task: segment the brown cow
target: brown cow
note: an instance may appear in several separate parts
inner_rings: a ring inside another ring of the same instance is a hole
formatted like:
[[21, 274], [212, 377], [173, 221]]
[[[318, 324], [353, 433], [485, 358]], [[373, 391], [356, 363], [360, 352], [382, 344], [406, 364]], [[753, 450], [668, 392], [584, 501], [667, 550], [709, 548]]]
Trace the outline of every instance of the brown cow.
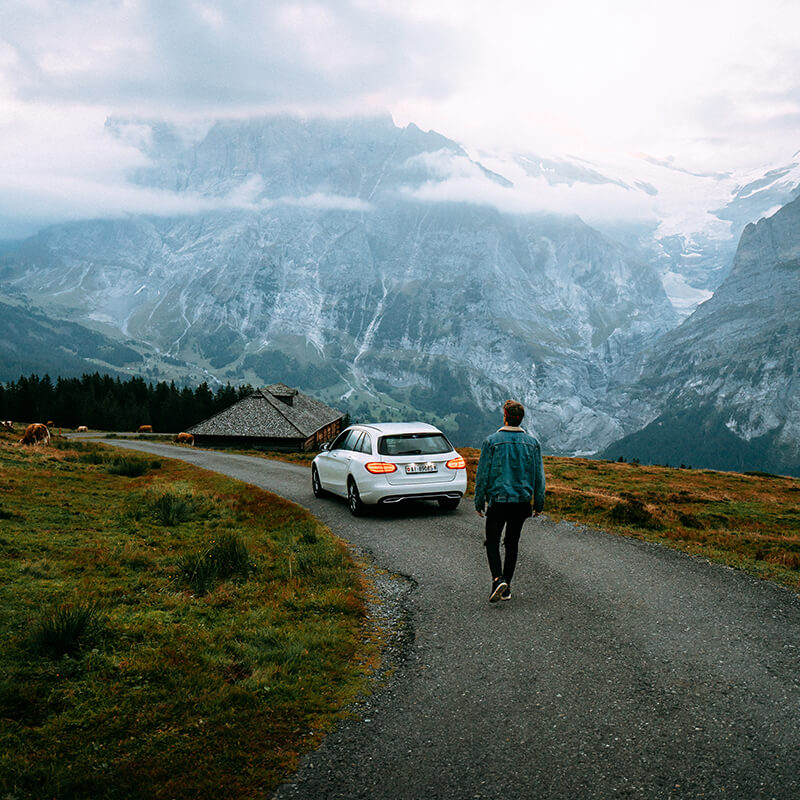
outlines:
[[194, 441], [194, 435], [184, 432], [179, 432], [176, 436], [174, 440], [176, 443], [187, 444], [193, 447]]
[[32, 423], [27, 427], [23, 436], [19, 443], [22, 444], [37, 444], [42, 443], [46, 445], [50, 445], [50, 433], [46, 425], [39, 423]]
[[3, 430], [12, 431], [13, 433], [13, 422], [9, 420], [7, 421], [2, 421], [2, 423], [0, 423], [0, 428], [1, 426]]
[[146, 424], [144, 425], [140, 425], [137, 431], [139, 433], [151, 433], [152, 431], [152, 425]]
[[88, 432], [88, 427], [84, 425], [83, 425], [76, 427], [76, 432]]

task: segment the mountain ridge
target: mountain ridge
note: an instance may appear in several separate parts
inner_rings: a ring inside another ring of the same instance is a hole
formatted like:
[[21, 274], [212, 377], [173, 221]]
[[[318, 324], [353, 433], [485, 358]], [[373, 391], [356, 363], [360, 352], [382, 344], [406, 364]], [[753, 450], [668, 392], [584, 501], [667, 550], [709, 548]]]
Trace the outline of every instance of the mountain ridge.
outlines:
[[[712, 452], [700, 451], [691, 463], [718, 468], [749, 469], [800, 474], [800, 363], [800, 321], [796, 315], [800, 304], [800, 197], [770, 216], [748, 225], [742, 235], [730, 274], [710, 300], [703, 304], [676, 329], [665, 335], [646, 359], [640, 377], [629, 393], [633, 396], [662, 397], [666, 400], [646, 427], [603, 450], [604, 457], [625, 456], [653, 462], [658, 450], [664, 459], [692, 459], [687, 440], [695, 440], [694, 450], [709, 437], [718, 443]], [[668, 431], [674, 431], [677, 418], [684, 430], [678, 437], [681, 445], [670, 444]]]
[[[531, 426], [550, 452], [589, 455], [653, 421], [661, 413], [648, 391], [628, 391], [653, 361], [660, 337], [668, 343], [682, 319], [664, 289], [665, 268], [654, 251], [670, 245], [666, 237], [642, 247], [647, 226], [606, 226], [607, 234], [574, 215], [499, 211], [493, 199], [515, 183], [494, 161], [485, 163], [448, 138], [410, 126], [399, 128], [387, 117], [369, 120], [308, 120], [281, 118], [219, 122], [190, 136], [165, 122], [108, 120], [109, 131], [139, 145], [150, 162], [133, 173], [132, 182], [152, 192], [171, 193], [165, 205], [148, 214], [51, 226], [0, 257], [0, 273], [7, 288], [50, 312], [134, 344], [143, 357], [140, 374], [199, 382], [292, 383], [359, 417], [428, 418], [442, 425], [461, 444], [474, 444], [495, 421], [499, 405], [511, 394], [527, 404]], [[739, 200], [783, 196], [794, 166], [742, 185]], [[487, 190], [462, 201], [432, 190], [463, 182]], [[570, 178], [615, 184], [613, 179], [587, 165]], [[651, 182], [626, 178], [626, 186], [649, 197], [660, 190]], [[708, 263], [721, 261], [724, 248], [715, 244], [706, 251]], [[569, 167], [545, 164], [553, 182]], [[668, 264], [688, 257], [683, 239]], [[699, 175], [691, 178], [719, 182], [728, 177]], [[684, 174], [672, 164], [652, 167]]]

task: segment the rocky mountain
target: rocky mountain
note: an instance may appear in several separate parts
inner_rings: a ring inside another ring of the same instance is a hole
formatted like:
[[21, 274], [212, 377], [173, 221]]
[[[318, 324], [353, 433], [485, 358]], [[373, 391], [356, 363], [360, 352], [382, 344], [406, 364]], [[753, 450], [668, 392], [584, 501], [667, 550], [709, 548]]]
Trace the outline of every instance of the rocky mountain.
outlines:
[[329, 121], [271, 118], [255, 121], [218, 123], [193, 138], [166, 124], [112, 120], [108, 127], [118, 135], [137, 139], [150, 164], [131, 179], [155, 194], [170, 192], [169, 208], [153, 214], [56, 226], [40, 233], [0, 260], [2, 283], [54, 314], [139, 343], [147, 361], [137, 372], [154, 377], [170, 376], [296, 385], [360, 417], [428, 418], [441, 423], [460, 443], [473, 444], [496, 422], [498, 405], [511, 394], [537, 410], [530, 422], [552, 451], [587, 451], [618, 438], [625, 431], [607, 409], [607, 387], [627, 373], [641, 349], [678, 322], [655, 270], [576, 217], [501, 213], [493, 206], [426, 198], [424, 193], [464, 173], [492, 190], [508, 188], [509, 180], [470, 158], [457, 143], [413, 127], [397, 128], [390, 119]]
[[640, 409], [645, 398], [651, 398], [651, 417], [644, 428], [607, 448], [603, 456], [736, 470], [759, 470], [800, 475], [800, 263], [800, 197], [770, 216], [745, 227], [729, 275], [709, 301], [701, 305], [683, 324], [663, 338], [645, 360], [641, 377], [628, 395]]
[[[711, 427], [735, 450], [791, 449], [794, 413], [786, 383], [792, 368], [782, 342], [797, 343], [786, 276], [768, 263], [789, 263], [778, 246], [773, 253], [753, 232], [781, 224], [779, 215], [746, 230], [734, 263], [731, 229], [796, 195], [800, 164], [743, 176], [696, 173], [651, 158], [605, 168], [575, 159], [484, 159], [437, 133], [398, 127], [389, 118], [329, 120], [274, 117], [216, 123], [192, 130], [158, 121], [109, 120], [108, 132], [138, 147], [146, 164], [130, 176], [129, 188], [150, 213], [54, 226], [0, 252], [0, 292], [17, 307], [34, 305], [106, 338], [75, 338], [74, 357], [158, 379], [292, 384], [361, 419], [425, 419], [442, 425], [459, 444], [476, 444], [497, 422], [499, 404], [511, 395], [532, 409], [528, 422], [550, 452], [591, 454], [640, 429], [650, 436], [673, 413], [694, 443], [717, 441], [696, 434]], [[575, 214], [523, 213], [511, 200], [513, 191], [527, 192], [525, 180], [560, 188], [604, 187], [658, 202], [661, 216], [652, 222], [603, 220], [591, 227]], [[654, 461], [701, 463], [690, 453], [676, 458], [660, 439]], [[689, 212], [674, 204], [688, 189], [698, 198]], [[716, 289], [715, 295], [680, 326], [681, 319]], [[623, 440], [623, 456], [636, 458], [629, 441]], [[742, 285], [756, 301], [741, 305]], [[126, 353], [109, 355], [109, 340]]]

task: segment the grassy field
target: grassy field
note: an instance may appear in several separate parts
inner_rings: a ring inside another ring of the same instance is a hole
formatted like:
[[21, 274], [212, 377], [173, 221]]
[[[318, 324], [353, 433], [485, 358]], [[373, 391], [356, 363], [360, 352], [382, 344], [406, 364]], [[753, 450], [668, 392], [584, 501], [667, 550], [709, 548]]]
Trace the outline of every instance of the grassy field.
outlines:
[[[787, 477], [672, 468], [574, 458], [544, 457], [547, 486], [545, 512], [552, 518], [570, 520], [619, 534], [661, 543], [710, 560], [745, 570], [756, 576], [773, 580], [800, 591], [800, 480]], [[468, 464], [468, 494], [472, 496], [479, 449], [458, 448]], [[270, 457], [310, 464], [313, 454], [286, 454], [270, 453]]]
[[376, 634], [365, 627], [365, 584], [343, 544], [305, 511], [262, 490], [167, 459], [121, 454], [106, 446], [57, 440], [50, 447], [20, 447], [16, 436], [0, 435], [0, 755], [0, 796], [7, 798], [147, 798], [266, 797], [365, 686], [365, 676], [376, 666], [379, 650]]

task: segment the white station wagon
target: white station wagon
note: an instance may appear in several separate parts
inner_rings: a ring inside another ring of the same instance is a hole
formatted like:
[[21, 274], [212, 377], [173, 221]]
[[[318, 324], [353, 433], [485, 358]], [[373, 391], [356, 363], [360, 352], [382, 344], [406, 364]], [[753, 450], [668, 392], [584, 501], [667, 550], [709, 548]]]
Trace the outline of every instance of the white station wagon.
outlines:
[[329, 493], [348, 498], [350, 512], [357, 517], [363, 513], [365, 505], [397, 503], [409, 499], [436, 500], [443, 509], [454, 510], [465, 492], [467, 483], [466, 464], [442, 432], [431, 424], [414, 423], [359, 424], [348, 427], [329, 444], [324, 444], [312, 464], [312, 489], [317, 498]]

